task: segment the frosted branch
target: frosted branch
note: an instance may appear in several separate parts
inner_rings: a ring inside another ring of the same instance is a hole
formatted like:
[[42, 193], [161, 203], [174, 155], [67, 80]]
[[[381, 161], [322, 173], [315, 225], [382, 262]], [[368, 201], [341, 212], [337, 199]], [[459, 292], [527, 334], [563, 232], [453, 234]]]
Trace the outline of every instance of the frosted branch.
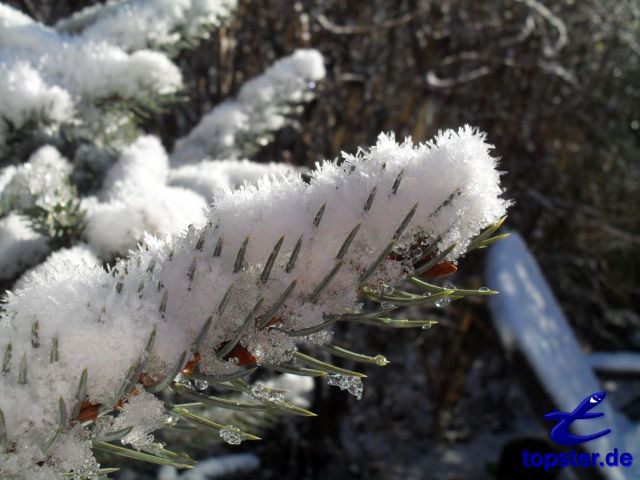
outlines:
[[[482, 135], [469, 128], [441, 133], [433, 142], [416, 146], [407, 141], [398, 145], [392, 136], [380, 135], [377, 145], [354, 156], [343, 154], [343, 163], [323, 162], [317, 166], [308, 185], [296, 176], [260, 179], [259, 184], [218, 195], [201, 225], [167, 242], [148, 237], [140, 250], [118, 264], [109, 272], [86, 265], [63, 267], [46, 278], [35, 276], [25, 288], [10, 295], [0, 325], [0, 355], [6, 353], [0, 385], [0, 405], [4, 420], [0, 460], [4, 474], [46, 477], [69, 470], [88, 476], [97, 470], [89, 447], [120, 449], [98, 439], [124, 431], [124, 442], [150, 452], [150, 433], [162, 424], [163, 405], [144, 389], [156, 391], [168, 385], [181, 395], [240, 410], [278, 409], [305, 416], [311, 413], [291, 404], [275, 391], [251, 389], [237, 377], [248, 365], [273, 366], [312, 372], [325, 365], [304, 368], [290, 363], [300, 341], [322, 343], [330, 340], [327, 321], [349, 312], [356, 312], [361, 291], [374, 298], [387, 296], [388, 285], [397, 285], [413, 271], [405, 256], [417, 244], [422, 252], [442, 253], [450, 262], [464, 253], [476, 234], [502, 217], [509, 202], [500, 198], [499, 174]], [[226, 383], [252, 397], [253, 403], [205, 396], [175, 377], [178, 373]], [[246, 438], [238, 429], [208, 422], [234, 441]], [[377, 314], [349, 314], [365, 322], [391, 322]], [[405, 294], [401, 304], [424, 302], [424, 297]], [[361, 374], [333, 368], [333, 372], [354, 377]], [[305, 330], [321, 332], [313, 335], [298, 336]], [[162, 458], [147, 454], [145, 458], [161, 462]], [[75, 417], [87, 422], [83, 429]], [[446, 288], [440, 296], [454, 293]]]

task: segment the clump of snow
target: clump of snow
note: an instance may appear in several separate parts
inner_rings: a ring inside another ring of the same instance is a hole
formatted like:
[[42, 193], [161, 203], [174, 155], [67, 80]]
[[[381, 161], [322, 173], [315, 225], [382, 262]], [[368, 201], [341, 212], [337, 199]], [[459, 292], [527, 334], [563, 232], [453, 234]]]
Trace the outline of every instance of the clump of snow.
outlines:
[[120, 197], [125, 197], [131, 194], [135, 194], [137, 190], [145, 190], [159, 184], [164, 184], [168, 180], [169, 164], [165, 150], [157, 137], [151, 136], [141, 136], [133, 143], [123, 150], [117, 162], [107, 173], [104, 180], [101, 196], [102, 200], [109, 200]]
[[84, 199], [83, 206], [87, 209], [85, 235], [87, 240], [103, 259], [109, 259], [117, 255], [124, 255], [141, 240], [145, 232], [157, 235], [169, 235], [181, 233], [188, 225], [202, 220], [202, 212], [206, 205], [204, 198], [196, 193], [179, 187], [168, 186], [169, 165], [166, 153], [159, 140], [151, 136], [143, 136], [124, 149], [118, 160], [107, 173], [101, 190], [96, 198]]
[[6, 280], [15, 277], [18, 273], [31, 266], [36, 264], [50, 251], [46, 237], [33, 231], [29, 225], [28, 221], [25, 217], [15, 214], [10, 214], [0, 219], [0, 280]]
[[198, 162], [208, 157], [219, 159], [241, 158], [243, 154], [243, 145], [262, 145], [267, 143], [271, 133], [283, 127], [287, 122], [286, 115], [292, 111], [292, 105], [301, 103], [311, 98], [315, 82], [321, 80], [326, 74], [322, 56], [318, 51], [310, 49], [301, 49], [288, 56], [277, 61], [261, 75], [250, 80], [243, 85], [236, 99], [224, 102], [205, 115], [188, 135], [177, 141], [172, 156], [172, 162], [179, 165], [187, 163]]
[[130, 445], [137, 450], [144, 450], [153, 451], [154, 438], [152, 432], [164, 426], [168, 417], [164, 404], [153, 395], [145, 391], [141, 385], [138, 385], [128, 399], [117, 418], [110, 427], [102, 432], [117, 431], [125, 429], [129, 427], [134, 427], [128, 434], [121, 439], [121, 443], [125, 445]]
[[27, 210], [37, 206], [43, 207], [53, 205], [57, 205], [67, 202], [72, 196], [69, 177], [73, 166], [53, 147], [48, 145], [42, 147], [32, 154], [28, 161], [14, 169], [14, 173], [3, 189], [0, 189], [0, 211], [21, 210]]
[[[59, 124], [70, 120], [74, 113], [74, 106], [70, 93], [57, 85], [48, 84], [34, 67], [27, 62], [15, 61], [11, 65], [2, 61], [2, 48], [0, 48], [0, 109], [5, 119], [11, 122], [13, 128], [17, 129], [26, 125], [31, 119], [38, 118], [45, 124]], [[9, 125], [5, 122], [0, 122], [0, 146], [4, 144], [10, 131]]]
[[[43, 442], [52, 432], [60, 396], [71, 406], [82, 369], [88, 370], [87, 395], [92, 404], [113, 405], [114, 395], [128, 370], [138, 362], [153, 330], [156, 339], [143, 371], [151, 378], [164, 379], [184, 352], [193, 355], [192, 343], [211, 314], [214, 320], [198, 350], [211, 373], [227, 373], [233, 362], [210, 361], [225, 343], [234, 338], [261, 364], [280, 364], [291, 360], [297, 341], [325, 340], [331, 335], [295, 337], [296, 331], [321, 324], [326, 314], [339, 314], [358, 307], [358, 289], [363, 273], [380, 256], [380, 262], [364, 283], [370, 287], [397, 282], [409, 272], [395, 256], [381, 255], [393, 239], [398, 247], [416, 242], [437, 243], [438, 252], [454, 243], [458, 244], [447, 256], [451, 261], [464, 253], [472, 237], [504, 215], [508, 202], [500, 198], [499, 174], [484, 135], [466, 126], [459, 130], [442, 132], [430, 143], [414, 145], [408, 140], [398, 144], [392, 136], [381, 134], [376, 145], [355, 155], [343, 154], [343, 163], [325, 162], [318, 164], [307, 185], [298, 175], [259, 179], [257, 186], [245, 185], [236, 191], [222, 191], [199, 223], [169, 241], [147, 236], [138, 252], [118, 262], [109, 273], [97, 266], [67, 264], [47, 277], [36, 277], [23, 289], [10, 294], [0, 324], [0, 354], [12, 341], [14, 359], [24, 358], [28, 366], [28, 382], [20, 384], [20, 369], [14, 360], [6, 374], [0, 378], [0, 407], [4, 411], [9, 439], [15, 446], [15, 453], [0, 454], [0, 465], [8, 457], [22, 459], [22, 467], [37, 472], [59, 462], [53, 449], [47, 464], [37, 465], [44, 458], [24, 446]], [[115, 171], [130, 172], [155, 162], [135, 161], [135, 147], [123, 154]], [[270, 328], [257, 329], [256, 322], [273, 320], [265, 315], [288, 290], [286, 300], [271, 316], [279, 318]], [[114, 173], [108, 190], [99, 197], [127, 204], [118, 193], [118, 175]], [[62, 435], [68, 443], [82, 450], [85, 440], [81, 431], [69, 430]], [[50, 363], [48, 353], [55, 337], [59, 343], [59, 362]], [[347, 236], [360, 223], [360, 227], [349, 248], [336, 258]], [[33, 322], [39, 321], [39, 347], [31, 346]], [[230, 286], [234, 285], [224, 311], [218, 309]], [[132, 415], [128, 424], [147, 425], [147, 421]], [[299, 253], [295, 262], [291, 261], [294, 250]], [[266, 261], [274, 251], [273, 262]]]

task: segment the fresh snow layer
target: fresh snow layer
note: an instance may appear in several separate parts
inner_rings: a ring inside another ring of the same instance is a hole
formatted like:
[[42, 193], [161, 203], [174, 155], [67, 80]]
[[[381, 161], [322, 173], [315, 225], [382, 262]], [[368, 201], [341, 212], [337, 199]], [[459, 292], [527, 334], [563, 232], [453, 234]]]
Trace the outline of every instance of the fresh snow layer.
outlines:
[[[296, 330], [321, 324], [325, 314], [341, 314], [357, 307], [359, 278], [391, 241], [395, 232], [411, 211], [415, 212], [395, 245], [396, 252], [406, 251], [407, 245], [437, 243], [438, 251], [456, 243], [448, 258], [453, 260], [464, 253], [472, 237], [504, 215], [508, 202], [500, 198], [499, 174], [484, 135], [468, 127], [440, 133], [432, 142], [415, 146], [408, 140], [398, 144], [392, 136], [381, 135], [373, 148], [344, 156], [342, 163], [320, 162], [307, 185], [298, 175], [261, 179], [256, 187], [248, 185], [218, 195], [204, 218], [184, 234], [167, 241], [147, 236], [139, 250], [107, 272], [100, 267], [67, 263], [46, 276], [34, 277], [25, 288], [9, 294], [0, 326], [0, 354], [11, 341], [12, 354], [9, 371], [0, 378], [0, 407], [3, 411], [11, 453], [0, 454], [3, 474], [47, 479], [62, 471], [91, 472], [97, 468], [89, 451], [91, 436], [122, 428], [122, 421], [107, 414], [91, 432], [76, 425], [66, 430], [45, 456], [40, 447], [54, 433], [60, 397], [71, 411], [82, 370], [88, 369], [87, 400], [93, 404], [114, 405], [114, 395], [126, 372], [139, 360], [154, 327], [157, 335], [144, 370], [147, 380], [158, 381], [169, 373], [183, 351], [193, 355], [192, 343], [210, 315], [213, 322], [199, 349], [201, 372], [211, 375], [231, 373], [239, 368], [235, 360], [219, 360], [216, 355], [222, 344], [236, 336], [253, 309], [260, 320], [289, 287], [293, 289], [275, 315], [280, 319], [274, 327], [258, 330], [251, 320], [240, 334], [240, 344], [254, 355], [259, 365], [280, 364], [290, 360], [298, 341], [327, 341], [331, 335], [291, 336]], [[142, 449], [160, 422], [161, 404], [150, 395], [129, 396], [126, 421], [136, 432], [127, 442]], [[408, 263], [386, 254], [366, 284], [372, 287], [396, 283], [411, 272]], [[348, 234], [360, 223], [360, 229], [340, 263], [335, 257]], [[268, 278], [263, 275], [265, 264], [281, 236], [283, 240]], [[55, 337], [59, 343], [59, 361], [50, 364], [50, 350]], [[285, 269], [298, 240], [302, 243], [294, 266]], [[331, 270], [336, 272], [321, 293], [313, 295]], [[228, 303], [222, 314], [217, 313], [222, 299], [233, 285]], [[38, 348], [32, 347], [32, 326], [38, 321]], [[27, 367], [27, 384], [20, 383], [21, 363]], [[134, 168], [123, 161], [120, 170]], [[238, 254], [244, 243], [244, 259]]]

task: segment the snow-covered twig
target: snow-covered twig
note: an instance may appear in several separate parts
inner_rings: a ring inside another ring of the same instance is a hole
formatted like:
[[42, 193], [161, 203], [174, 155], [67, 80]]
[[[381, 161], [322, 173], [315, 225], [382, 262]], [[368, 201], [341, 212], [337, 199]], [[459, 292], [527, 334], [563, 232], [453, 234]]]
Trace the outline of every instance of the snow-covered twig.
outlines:
[[298, 50], [291, 55], [277, 61], [261, 75], [252, 79], [243, 85], [235, 100], [229, 100], [219, 105], [203, 117], [188, 135], [177, 141], [172, 156], [172, 162], [178, 165], [200, 161], [208, 157], [215, 159], [243, 158], [248, 151], [267, 144], [273, 132], [283, 127], [287, 121], [287, 116], [293, 111], [295, 106], [312, 98], [316, 82], [325, 77], [325, 70], [321, 54], [317, 50], [305, 49]]

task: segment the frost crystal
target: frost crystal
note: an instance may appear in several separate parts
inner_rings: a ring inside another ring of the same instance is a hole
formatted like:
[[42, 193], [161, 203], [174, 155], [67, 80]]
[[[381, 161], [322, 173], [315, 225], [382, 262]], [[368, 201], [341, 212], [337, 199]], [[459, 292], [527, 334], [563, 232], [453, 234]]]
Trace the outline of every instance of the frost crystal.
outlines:
[[327, 377], [327, 383], [330, 385], [339, 387], [342, 390], [347, 390], [350, 394], [354, 396], [359, 400], [362, 398], [363, 388], [363, 383], [360, 377], [350, 376], [339, 374], [332, 374]]

